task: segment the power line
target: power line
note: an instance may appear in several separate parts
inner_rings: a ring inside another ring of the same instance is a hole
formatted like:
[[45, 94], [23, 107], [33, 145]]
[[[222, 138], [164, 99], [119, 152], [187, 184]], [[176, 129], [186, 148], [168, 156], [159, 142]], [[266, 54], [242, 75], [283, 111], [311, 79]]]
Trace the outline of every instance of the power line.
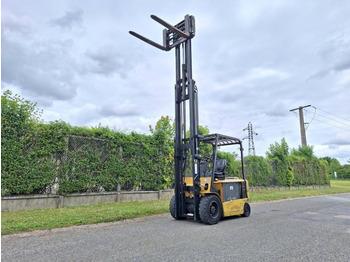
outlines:
[[[350, 124], [349, 124], [342, 122], [330, 117], [317, 113], [317, 116], [328, 119], [335, 122], [339, 123], [343, 125], [349, 126], [350, 128]], [[316, 109], [315, 107], [314, 116], [316, 113]], [[306, 111], [310, 112], [308, 110], [304, 110]], [[309, 125], [311, 122], [310, 120]]]
[[[303, 141], [306, 145], [306, 140], [305, 131], [309, 126], [312, 121], [315, 120], [322, 123], [350, 132], [350, 129], [347, 129], [346, 126], [350, 126], [350, 124], [344, 122], [339, 120], [342, 119], [346, 121], [350, 122], [350, 120], [347, 119], [321, 109], [314, 107], [316, 106], [311, 106], [316, 110], [313, 112], [313, 116], [312, 119], [308, 123], [304, 123], [303, 115], [303, 111], [312, 113], [311, 112], [311, 111], [306, 110], [305, 108], [310, 106], [312, 105], [308, 105], [308, 106], [301, 107], [290, 110], [290, 111], [294, 113], [295, 116], [298, 117], [296, 112], [295, 112], [298, 108], [299, 110], [300, 125], [302, 140], [302, 144], [303, 146]], [[319, 113], [317, 110], [324, 112], [335, 117], [340, 118], [336, 119]], [[319, 119], [319, 117], [331, 120], [326, 122]], [[334, 122], [335, 122], [344, 126], [340, 126], [333, 123]], [[305, 125], [309, 125], [306, 127], [305, 129]], [[303, 139], [305, 140], [304, 142]]]
[[[307, 124], [306, 130], [307, 130], [314, 118], [316, 113], [316, 109], [315, 108], [314, 113], [312, 118], [309, 122], [305, 122], [305, 124]], [[307, 113], [309, 111], [305, 109], [304, 109]]]
[[342, 129], [346, 131], [350, 132], [350, 130], [345, 128], [334, 125], [328, 122], [325, 122], [320, 120], [316, 118], [313, 119], [316, 120], [316, 121], [324, 123], [332, 126], [337, 128]]
[[322, 109], [314, 107], [313, 105], [312, 107], [318, 110], [322, 111], [326, 113], [337, 117], [347, 121], [350, 122], [350, 120], [343, 117], [337, 115], [333, 113], [328, 112]]

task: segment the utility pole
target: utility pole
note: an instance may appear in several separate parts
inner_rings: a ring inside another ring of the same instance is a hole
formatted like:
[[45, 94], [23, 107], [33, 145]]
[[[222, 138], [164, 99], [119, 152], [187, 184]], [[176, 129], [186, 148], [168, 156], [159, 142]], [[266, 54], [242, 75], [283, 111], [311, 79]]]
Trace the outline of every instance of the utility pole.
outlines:
[[305, 127], [303, 112], [303, 109], [311, 106], [312, 105], [308, 105], [304, 106], [300, 106], [297, 108], [291, 109], [290, 112], [297, 110], [299, 110], [300, 129], [301, 137], [301, 145], [303, 146], [307, 146], [306, 138]]
[[258, 135], [258, 133], [254, 132], [253, 131], [252, 124], [250, 121], [247, 128], [243, 129], [243, 131], [248, 130], [248, 136], [242, 139], [243, 140], [247, 138], [248, 138], [249, 149], [248, 154], [248, 155], [252, 155], [255, 156], [255, 149], [253, 137], [254, 135]]

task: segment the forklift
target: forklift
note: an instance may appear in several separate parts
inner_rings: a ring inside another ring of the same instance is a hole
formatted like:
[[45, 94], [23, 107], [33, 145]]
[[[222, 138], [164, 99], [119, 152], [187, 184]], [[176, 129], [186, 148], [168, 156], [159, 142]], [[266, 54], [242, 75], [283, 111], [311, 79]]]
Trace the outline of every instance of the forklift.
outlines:
[[[189, 218], [211, 225], [219, 223], [220, 218], [240, 215], [246, 217], [250, 216], [249, 193], [248, 182], [245, 176], [244, 170], [242, 141], [237, 138], [220, 134], [199, 135], [198, 106], [198, 89], [192, 76], [192, 59], [191, 40], [195, 35], [195, 17], [187, 14], [182, 21], [173, 26], [155, 15], [151, 15], [151, 18], [163, 26], [163, 45], [159, 44], [133, 31], [129, 31], [130, 34], [147, 43], [163, 51], [169, 51], [175, 48], [175, 70], [176, 80], [174, 88], [175, 92], [175, 158], [175, 193], [170, 202], [170, 215], [177, 220]], [[226, 177], [226, 160], [218, 158], [218, 149], [224, 146], [238, 146], [240, 151], [242, 178], [234, 177]], [[201, 155], [201, 150], [208, 144], [212, 152], [209, 156]]]

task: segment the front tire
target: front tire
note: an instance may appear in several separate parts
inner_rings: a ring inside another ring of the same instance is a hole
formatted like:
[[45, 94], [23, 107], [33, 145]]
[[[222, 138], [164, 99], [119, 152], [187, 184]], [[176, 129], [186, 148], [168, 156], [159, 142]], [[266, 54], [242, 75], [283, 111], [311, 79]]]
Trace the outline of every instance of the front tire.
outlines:
[[186, 219], [186, 217], [182, 217], [176, 218], [175, 212], [176, 214], [175, 207], [175, 194], [171, 199], [169, 207], [171, 216], [175, 219], [178, 220], [182, 220]]
[[210, 196], [205, 196], [201, 198], [199, 206], [199, 214], [200, 218], [203, 223], [211, 225], [216, 224], [220, 221], [222, 214], [222, 207], [220, 199], [217, 196], [213, 195], [208, 195]]

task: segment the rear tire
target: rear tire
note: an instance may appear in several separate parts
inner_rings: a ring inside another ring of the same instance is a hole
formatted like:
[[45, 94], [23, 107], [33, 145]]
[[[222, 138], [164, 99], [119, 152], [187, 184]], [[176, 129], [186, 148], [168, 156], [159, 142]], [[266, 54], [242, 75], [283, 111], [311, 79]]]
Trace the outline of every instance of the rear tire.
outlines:
[[176, 214], [175, 207], [175, 194], [171, 199], [169, 207], [171, 216], [175, 219], [178, 220], [182, 220], [186, 219], [186, 217], [182, 217], [176, 218], [175, 212]]
[[219, 222], [222, 216], [222, 207], [220, 199], [215, 195], [208, 195], [210, 196], [205, 196], [200, 200], [199, 209], [199, 214], [200, 218], [203, 223], [211, 225], [216, 224]]
[[245, 203], [244, 208], [244, 213], [241, 215], [244, 217], [249, 217], [251, 212], [250, 205], [247, 203]]

